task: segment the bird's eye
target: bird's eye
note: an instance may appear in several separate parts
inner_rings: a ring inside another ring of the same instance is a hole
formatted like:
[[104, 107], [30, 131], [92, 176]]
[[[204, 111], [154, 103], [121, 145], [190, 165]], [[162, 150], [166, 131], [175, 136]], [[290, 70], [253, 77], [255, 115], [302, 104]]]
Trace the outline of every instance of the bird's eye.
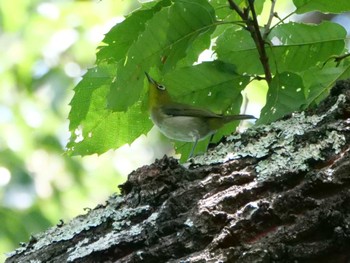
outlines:
[[164, 91], [166, 89], [164, 85], [158, 84], [157, 88], [160, 90]]

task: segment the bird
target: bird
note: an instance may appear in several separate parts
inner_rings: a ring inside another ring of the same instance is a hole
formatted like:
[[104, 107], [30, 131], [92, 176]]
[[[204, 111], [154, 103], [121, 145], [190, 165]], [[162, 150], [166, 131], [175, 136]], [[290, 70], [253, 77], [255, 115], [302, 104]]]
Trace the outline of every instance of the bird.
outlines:
[[217, 114], [207, 109], [196, 107], [181, 103], [175, 102], [171, 97], [166, 87], [162, 84], [156, 81], [146, 72], [145, 72], [149, 85], [149, 105], [150, 117], [152, 121], [158, 128], [162, 134], [169, 138], [177, 141], [192, 142], [193, 146], [188, 159], [192, 157], [198, 142], [209, 136], [213, 137], [216, 131], [228, 123], [236, 120], [253, 119], [257, 119], [252, 115], [248, 115], [244, 114], [240, 115], [223, 115]]

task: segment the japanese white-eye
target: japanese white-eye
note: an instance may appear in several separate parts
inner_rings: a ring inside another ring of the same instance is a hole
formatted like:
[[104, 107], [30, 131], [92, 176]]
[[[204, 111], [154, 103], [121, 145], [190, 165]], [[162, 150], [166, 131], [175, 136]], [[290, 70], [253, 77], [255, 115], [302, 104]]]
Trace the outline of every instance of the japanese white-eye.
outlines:
[[149, 74], [145, 72], [149, 83], [149, 103], [150, 117], [153, 122], [166, 137], [179, 141], [190, 142], [194, 142], [189, 158], [192, 157], [193, 153], [198, 141], [202, 140], [210, 135], [214, 135], [216, 131], [227, 123], [237, 120], [250, 119], [257, 119], [251, 115], [220, 115], [206, 109], [195, 107], [185, 104], [174, 102], [171, 98], [165, 86], [155, 81]]

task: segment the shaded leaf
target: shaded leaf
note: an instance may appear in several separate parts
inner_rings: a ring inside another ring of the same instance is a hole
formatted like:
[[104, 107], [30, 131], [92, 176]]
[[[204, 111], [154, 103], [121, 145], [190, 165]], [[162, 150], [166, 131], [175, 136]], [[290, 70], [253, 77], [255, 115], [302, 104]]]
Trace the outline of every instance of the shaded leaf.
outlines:
[[213, 111], [219, 114], [238, 114], [241, 103], [237, 103], [237, 97], [241, 95], [241, 92], [249, 82], [249, 77], [247, 76], [238, 75], [234, 70], [232, 65], [218, 61], [214, 61], [212, 62], [206, 62], [193, 66], [176, 69], [168, 74], [164, 75], [164, 83], [175, 100], [184, 103], [200, 107], [204, 107]]
[[285, 72], [280, 74], [276, 74], [272, 80], [269, 87], [266, 104], [262, 110], [260, 118], [257, 122], [258, 124], [267, 123], [271, 122], [280, 118], [287, 114], [297, 110], [306, 103], [303, 82], [300, 76], [293, 73]]
[[302, 73], [302, 77], [306, 88], [307, 96], [307, 106], [312, 105], [310, 104], [318, 103], [326, 97], [329, 93], [331, 89], [335, 84], [338, 80], [342, 80], [350, 78], [350, 65], [342, 65], [336, 68], [335, 65], [330, 65], [332, 66], [325, 67], [321, 69], [318, 67], [311, 68]]
[[233, 27], [226, 29], [224, 33], [217, 38], [215, 49], [218, 59], [223, 61], [234, 65], [237, 73], [242, 74], [263, 74], [263, 69], [259, 59], [259, 55], [254, 42], [249, 32], [238, 27], [234, 25]]
[[318, 64], [319, 62], [323, 62], [333, 55], [340, 55], [344, 49], [346, 33], [345, 29], [340, 25], [330, 22], [325, 21], [317, 25], [294, 23], [283, 24], [275, 28], [268, 36], [269, 40], [273, 43], [273, 47], [267, 49], [270, 59], [270, 64], [272, 68], [276, 67], [279, 72], [287, 71], [300, 72]]
[[[272, 44], [265, 46], [269, 59], [269, 65], [272, 73], [287, 71], [299, 72], [323, 62], [333, 55], [339, 55], [344, 51], [346, 32], [343, 27], [337, 24], [329, 22], [324, 22], [318, 25], [309, 25], [297, 23], [289, 23], [278, 26], [271, 31], [268, 37]], [[243, 74], [259, 75], [264, 73], [255, 44], [248, 31], [235, 27], [226, 30], [217, 40], [215, 49], [219, 59], [229, 63], [234, 64], [238, 73]]]

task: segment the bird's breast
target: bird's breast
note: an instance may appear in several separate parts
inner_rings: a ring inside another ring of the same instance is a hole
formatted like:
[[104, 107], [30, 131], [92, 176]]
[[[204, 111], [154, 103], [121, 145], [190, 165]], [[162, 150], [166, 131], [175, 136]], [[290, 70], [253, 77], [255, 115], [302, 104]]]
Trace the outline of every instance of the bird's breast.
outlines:
[[204, 118], [188, 116], [173, 116], [167, 115], [162, 112], [158, 110], [152, 110], [151, 113], [151, 118], [153, 122], [159, 129], [163, 134], [169, 138], [180, 141], [192, 142], [203, 139], [207, 136], [215, 132], [209, 128], [209, 124]]

